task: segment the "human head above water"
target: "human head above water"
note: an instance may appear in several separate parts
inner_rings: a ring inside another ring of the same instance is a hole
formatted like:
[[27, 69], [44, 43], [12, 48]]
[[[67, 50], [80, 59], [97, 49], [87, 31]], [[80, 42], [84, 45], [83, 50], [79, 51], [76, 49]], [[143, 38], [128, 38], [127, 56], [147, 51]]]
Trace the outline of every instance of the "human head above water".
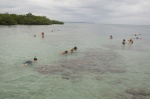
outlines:
[[77, 47], [75, 45], [74, 50], [77, 50]]
[[34, 61], [37, 61], [36, 55], [34, 58]]
[[69, 51], [65, 51], [66, 55], [68, 52]]

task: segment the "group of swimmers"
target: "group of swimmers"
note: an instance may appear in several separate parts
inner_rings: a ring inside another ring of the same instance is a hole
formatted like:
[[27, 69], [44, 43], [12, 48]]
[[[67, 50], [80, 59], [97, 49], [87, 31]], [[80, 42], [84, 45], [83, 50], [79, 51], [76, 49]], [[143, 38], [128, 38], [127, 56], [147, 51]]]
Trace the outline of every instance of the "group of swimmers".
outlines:
[[136, 39], [143, 39], [138, 37], [138, 36], [142, 35], [140, 34], [136, 34], [133, 36], [136, 36], [135, 40]]
[[[38, 59], [36, 57], [36, 55], [32, 61], [29, 60], [22, 64], [23, 66], [26, 65], [32, 65], [32, 63], [37, 61]], [[77, 47], [76, 46], [71, 49], [71, 53], [72, 53], [77, 50]], [[66, 50], [62, 52], [60, 53], [62, 54], [68, 54], [68, 51]], [[43, 39], [44, 37], [44, 32], [41, 33], [42, 37]], [[33, 36], [36, 37], [36, 35]], [[53, 31], [53, 30], [52, 29], [52, 31]], [[58, 29], [58, 31], [59, 31], [59, 30]]]
[[[25, 62], [25, 63], [22, 64], [22, 66], [32, 65], [32, 63], [37, 61], [38, 59], [37, 60], [36, 55], [32, 61], [30, 61], [30, 60]], [[71, 49], [71, 53], [74, 53], [72, 52], [77, 50], [77, 49], [76, 45], [75, 47]], [[62, 54], [68, 54], [68, 51], [66, 50], [62, 52], [60, 53]]]
[[[76, 45], [75, 47], [71, 49], [71, 53], [74, 53], [72, 52], [77, 50], [77, 49]], [[62, 54], [67, 54], [69, 52], [66, 50], [62, 52], [60, 53]]]
[[[32, 63], [37, 61], [38, 59], [37, 60], [36, 55], [32, 61], [29, 61], [31, 60], [24, 62], [26, 63], [21, 64], [24, 66], [25, 65], [32, 65]], [[41, 33], [42, 37], [43, 39], [44, 37], [44, 32]], [[36, 35], [33, 36], [36, 37]]]
[[[129, 44], [133, 44], [134, 41], [132, 40], [134, 39], [130, 39], [128, 40]], [[125, 45], [126, 44], [126, 40], [124, 39], [123, 38], [122, 44]]]
[[[133, 44], [133, 42], [134, 42], [132, 38], [127, 41], [131, 44]], [[123, 45], [126, 44], [126, 40], [124, 38], [122, 42]], [[113, 39], [113, 37], [114, 36], [110, 35], [110, 39]], [[136, 36], [136, 35], [135, 34], [135, 36]]]
[[[140, 38], [136, 35], [138, 34], [133, 35], [137, 37], [133, 38], [131, 38], [128, 40], [129, 44], [133, 44], [134, 40], [133, 42], [133, 39], [143, 39], [141, 38]], [[123, 38], [122, 44], [125, 45], [126, 44], [126, 40], [124, 39]], [[139, 35], [141, 35], [140, 33]]]
[[[43, 39], [44, 37], [44, 32], [41, 33], [42, 37]], [[33, 36], [36, 37], [36, 35]]]

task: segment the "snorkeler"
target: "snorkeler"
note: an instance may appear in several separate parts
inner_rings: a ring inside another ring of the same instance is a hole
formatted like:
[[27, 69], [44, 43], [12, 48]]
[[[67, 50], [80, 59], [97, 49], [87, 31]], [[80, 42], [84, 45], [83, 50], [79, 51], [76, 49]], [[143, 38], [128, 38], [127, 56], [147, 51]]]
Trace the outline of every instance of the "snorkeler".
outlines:
[[22, 64], [22, 66], [27, 65], [33, 65], [31, 64], [39, 59], [35, 58], [37, 57], [35, 56], [33, 61], [26, 61], [26, 62]]
[[76, 45], [73, 49], [76, 50], [77, 50], [77, 49]]

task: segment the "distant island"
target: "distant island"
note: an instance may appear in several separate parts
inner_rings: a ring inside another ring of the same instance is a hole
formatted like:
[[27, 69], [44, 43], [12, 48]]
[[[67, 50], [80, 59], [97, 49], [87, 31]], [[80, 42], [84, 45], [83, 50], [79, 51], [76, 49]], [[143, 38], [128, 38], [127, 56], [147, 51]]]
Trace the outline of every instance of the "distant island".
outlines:
[[44, 16], [36, 16], [31, 14], [33, 13], [29, 13], [25, 15], [18, 15], [14, 14], [4, 13], [5, 14], [0, 14], [0, 25], [45, 25], [60, 24], [64, 24], [64, 22], [59, 21], [55, 20], [51, 20], [47, 18]]
[[81, 23], [85, 24], [83, 23], [88, 24], [96, 24], [93, 22], [81, 22], [83, 21], [79, 22], [67, 21], [64, 22], [67, 23]]

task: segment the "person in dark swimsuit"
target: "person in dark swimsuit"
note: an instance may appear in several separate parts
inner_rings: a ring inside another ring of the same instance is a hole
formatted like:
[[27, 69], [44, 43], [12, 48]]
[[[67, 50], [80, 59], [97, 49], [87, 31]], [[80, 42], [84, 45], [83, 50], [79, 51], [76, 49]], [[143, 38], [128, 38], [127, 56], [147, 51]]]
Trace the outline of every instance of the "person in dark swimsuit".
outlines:
[[77, 49], [76, 45], [73, 49], [76, 50], [77, 50]]
[[33, 65], [31, 64], [39, 59], [35, 58], [37, 57], [35, 56], [33, 61], [31, 61], [29, 60], [22, 64], [22, 66], [27, 65]]
[[123, 39], [122, 43], [124, 46], [126, 42], [125, 39]]

